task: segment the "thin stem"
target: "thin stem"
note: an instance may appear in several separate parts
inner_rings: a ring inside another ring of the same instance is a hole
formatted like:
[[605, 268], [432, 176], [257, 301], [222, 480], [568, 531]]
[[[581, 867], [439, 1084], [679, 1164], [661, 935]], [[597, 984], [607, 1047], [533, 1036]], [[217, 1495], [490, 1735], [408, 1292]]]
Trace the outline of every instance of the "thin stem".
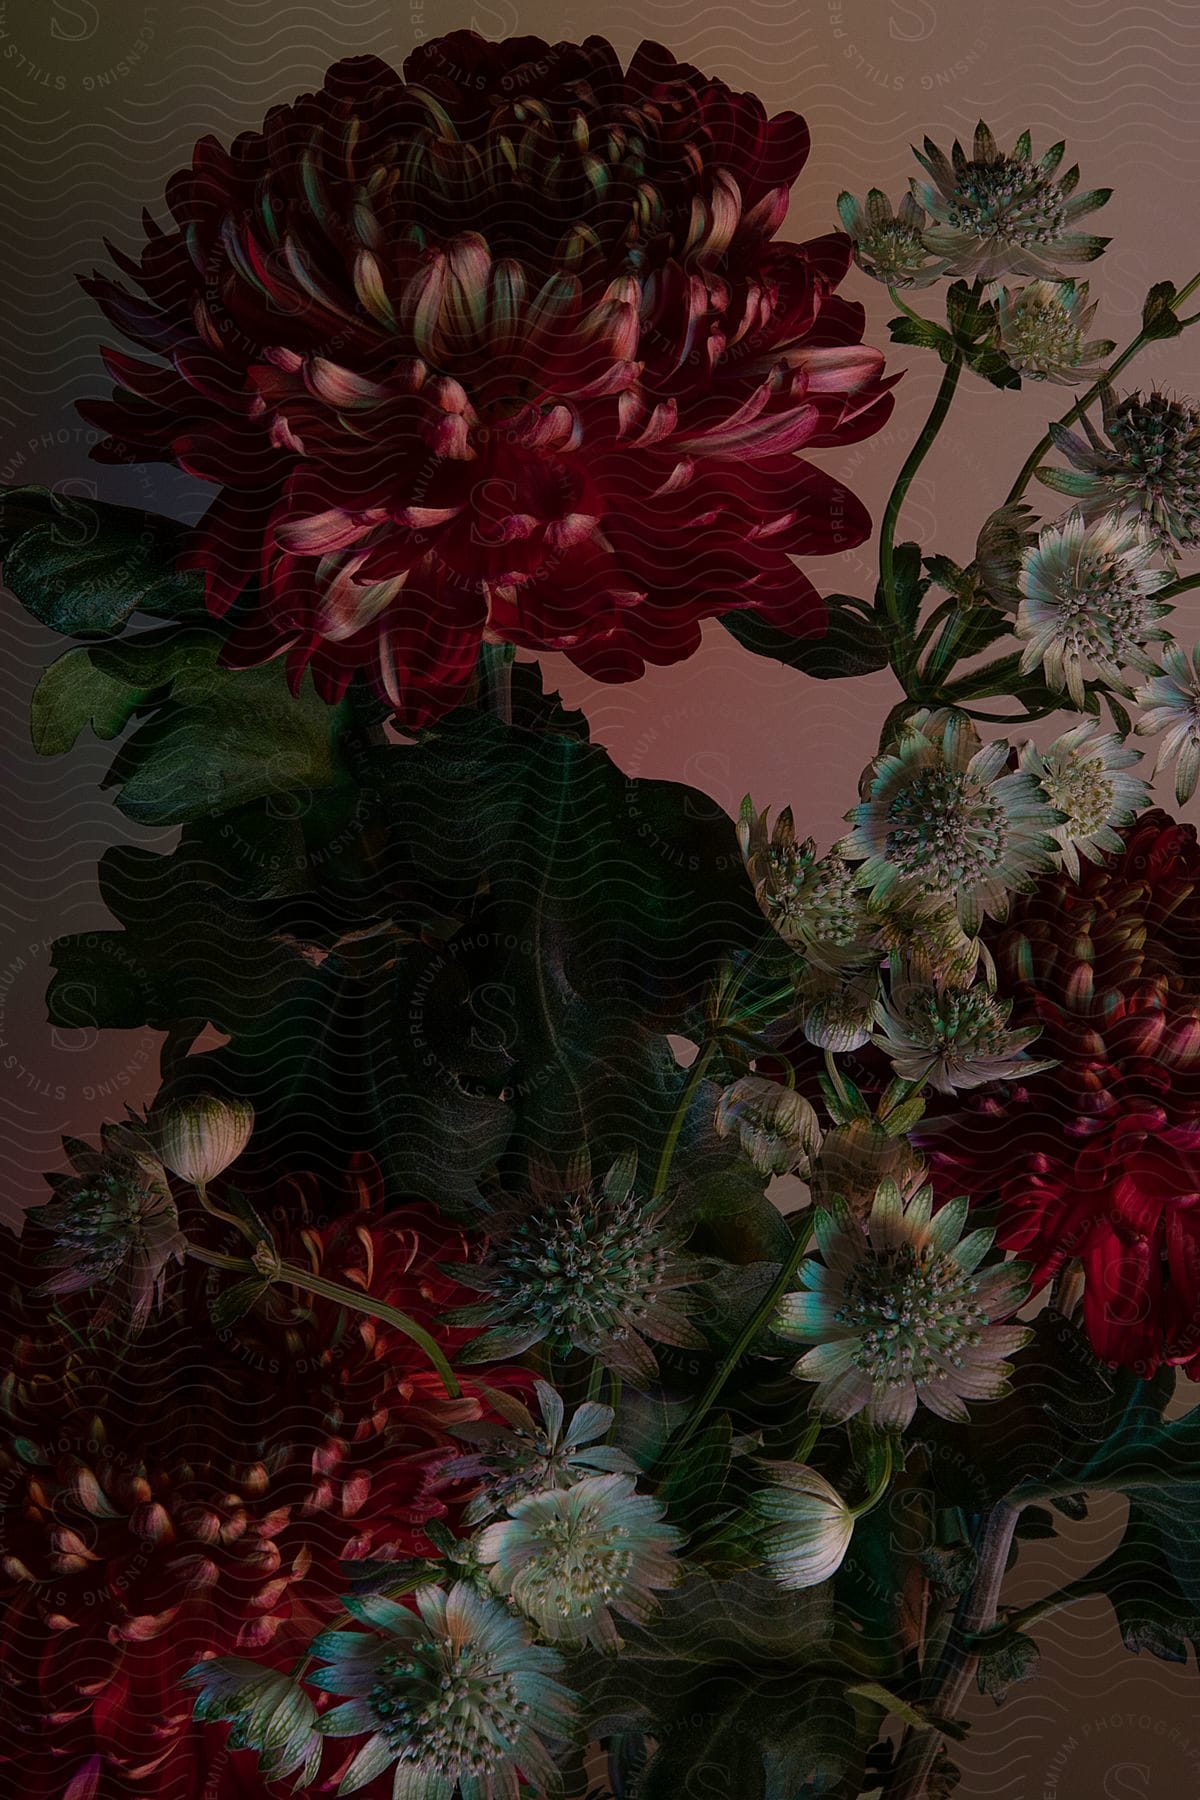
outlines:
[[722, 1360], [689, 1418], [666, 1448], [664, 1459], [667, 1466], [676, 1458], [695, 1434], [748, 1347], [772, 1316], [805, 1254], [812, 1232], [812, 1220], [809, 1216], [799, 1226], [793, 1246], [768, 1292]]
[[890, 1485], [893, 1472], [893, 1457], [891, 1443], [885, 1441], [883, 1472], [876, 1484], [868, 1496], [859, 1506], [848, 1509], [855, 1523], [875, 1508], [884, 1497]]
[[432, 1336], [408, 1315], [375, 1298], [286, 1262], [260, 1263], [254, 1260], [234, 1258], [189, 1243], [187, 1255], [203, 1264], [229, 1270], [251, 1278], [257, 1276], [272, 1285], [291, 1284], [365, 1316], [387, 1323], [407, 1336], [421, 1348], [437, 1371], [449, 1396], [460, 1399], [462, 1391], [444, 1354]]
[[[1102, 375], [1056, 424], [1065, 429], [1077, 421], [1100, 394], [1101, 390], [1133, 359], [1153, 336], [1142, 329]], [[1054, 443], [1051, 433], [1049, 429], [1026, 460], [1006, 498], [1004, 505], [1011, 505], [1021, 498], [1038, 464]], [[1200, 287], [1200, 271], [1173, 297], [1172, 308]], [[1181, 325], [1190, 325], [1197, 315], [1180, 321]]]
[[664, 1194], [682, 1130], [693, 1100], [717, 1049], [717, 1041], [711, 1040], [700, 1048], [688, 1072], [689, 1077], [671, 1122], [658, 1164], [650, 1199], [655, 1200]]
[[1200, 570], [1187, 576], [1182, 577], [1163, 588], [1156, 591], [1153, 597], [1156, 602], [1167, 602], [1190, 590], [1200, 586]]
[[902, 299], [893, 286], [889, 285], [888, 290], [889, 296], [893, 304], [908, 317], [918, 323], [925, 325], [932, 324], [932, 321], [927, 320], [913, 309]]
[[826, 1047], [824, 1051], [824, 1062], [829, 1079], [839, 1100], [846, 1109], [850, 1111], [851, 1103], [849, 1095], [837, 1066], [835, 1056], [832, 1050]]
[[888, 618], [896, 634], [895, 652], [893, 666], [907, 694], [912, 667], [912, 647], [908, 641], [908, 623], [902, 616], [896, 591], [894, 560], [894, 543], [896, 527], [903, 504], [913, 480], [949, 411], [962, 366], [962, 355], [956, 354], [946, 366], [930, 413], [899, 473], [886, 506], [880, 533], [880, 583]]
[[[1003, 1500], [996, 1505], [985, 1521], [979, 1544], [977, 1576], [960, 1607], [934, 1679], [935, 1687], [926, 1704], [929, 1712], [939, 1719], [951, 1720], [957, 1715], [979, 1662], [978, 1652], [970, 1647], [974, 1639], [994, 1622], [1007, 1563], [1021, 1508]], [[929, 1774], [936, 1759], [942, 1735], [937, 1725], [910, 1732], [905, 1741], [897, 1767], [897, 1784], [888, 1800], [927, 1800]]]

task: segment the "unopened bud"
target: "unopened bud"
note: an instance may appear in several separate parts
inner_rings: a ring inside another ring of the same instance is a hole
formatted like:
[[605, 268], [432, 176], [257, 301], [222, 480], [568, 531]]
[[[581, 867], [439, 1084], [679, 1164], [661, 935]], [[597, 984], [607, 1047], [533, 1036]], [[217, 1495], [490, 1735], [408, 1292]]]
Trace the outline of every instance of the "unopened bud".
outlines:
[[194, 1186], [204, 1186], [236, 1161], [248, 1143], [254, 1125], [254, 1110], [247, 1102], [206, 1094], [170, 1105], [158, 1121], [159, 1153], [164, 1164], [176, 1176]]

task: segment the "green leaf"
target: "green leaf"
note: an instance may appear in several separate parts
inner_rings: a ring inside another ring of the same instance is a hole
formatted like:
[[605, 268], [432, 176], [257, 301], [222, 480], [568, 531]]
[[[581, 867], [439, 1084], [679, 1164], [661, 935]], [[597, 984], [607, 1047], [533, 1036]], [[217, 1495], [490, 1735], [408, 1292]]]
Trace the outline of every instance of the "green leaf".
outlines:
[[[903, 623], [910, 633], [914, 630], [919, 616], [922, 602], [931, 584], [931, 578], [922, 575], [922, 553], [919, 545], [909, 540], [893, 547], [893, 571], [896, 595]], [[887, 616], [881, 582], [877, 587], [875, 598], [876, 612], [879, 617]]]
[[983, 346], [973, 351], [966, 359], [970, 368], [997, 388], [1010, 390], [1021, 388], [1021, 379], [1019, 372], [1013, 368], [1003, 353], [996, 349]]
[[187, 532], [179, 523], [137, 510], [33, 487], [18, 487], [0, 494], [0, 552], [6, 584], [34, 617], [59, 632], [76, 637], [119, 633], [135, 611], [170, 619], [204, 618], [203, 582], [196, 573], [179, 573], [175, 566]]
[[898, 344], [935, 350], [945, 358], [954, 354], [956, 350], [954, 339], [944, 328], [931, 321], [901, 316], [887, 322], [892, 341]]
[[798, 638], [782, 632], [748, 611], [722, 614], [719, 622], [746, 649], [753, 654], [778, 660], [818, 680], [843, 679], [874, 672], [888, 665], [887, 647], [879, 624], [860, 602], [850, 596], [834, 594], [825, 597], [828, 623], [823, 635]]
[[997, 1704], [1003, 1701], [1012, 1687], [1033, 1677], [1037, 1672], [1040, 1660], [1038, 1648], [1033, 1639], [1020, 1632], [1005, 1633], [1001, 1644], [990, 1650], [981, 1646], [976, 1679], [980, 1693], [990, 1694]]
[[698, 1434], [670, 1470], [658, 1491], [658, 1498], [667, 1505], [670, 1522], [692, 1537], [716, 1520], [730, 1467], [732, 1430], [728, 1415], [721, 1414], [712, 1419]]
[[1168, 339], [1180, 335], [1184, 328], [1174, 309], [1176, 290], [1169, 280], [1151, 286], [1144, 304], [1142, 318], [1142, 334], [1150, 340]]
[[90, 725], [97, 737], [108, 740], [118, 735], [148, 696], [149, 690], [136, 688], [98, 668], [89, 648], [81, 646], [67, 651], [48, 668], [38, 682], [31, 699], [31, 734], [35, 749], [42, 755], [56, 755], [71, 749], [82, 730]]

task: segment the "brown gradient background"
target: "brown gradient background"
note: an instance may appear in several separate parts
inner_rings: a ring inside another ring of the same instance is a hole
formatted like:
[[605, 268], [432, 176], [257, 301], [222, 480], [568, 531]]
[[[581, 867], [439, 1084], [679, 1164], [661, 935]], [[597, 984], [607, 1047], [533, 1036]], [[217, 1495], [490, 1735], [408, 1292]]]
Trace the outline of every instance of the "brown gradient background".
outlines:
[[[267, 105], [315, 85], [336, 55], [373, 50], [397, 62], [421, 39], [467, 24], [492, 37], [532, 31], [555, 39], [604, 30], [626, 56], [643, 36], [809, 120], [814, 144], [785, 235], [804, 238], [832, 228], [837, 191], [880, 185], [898, 199], [912, 170], [909, 142], [968, 134], [981, 113], [1007, 146], [1028, 125], [1038, 151], [1063, 135], [1087, 185], [1117, 188], [1100, 224], [1116, 241], [1092, 272], [1099, 332], [1125, 343], [1151, 280], [1186, 281], [1200, 261], [1195, 171], [1200, 164], [1200, 7], [1195, 0], [1059, 0], [622, 0], [594, 9], [580, 0], [400, 0], [177, 0], [0, 0], [1, 266], [7, 274], [0, 324], [0, 482], [35, 481], [196, 517], [208, 490], [166, 470], [104, 470], [92, 465], [73, 401], [104, 386], [97, 350], [100, 321], [72, 277], [103, 257], [102, 236], [134, 250], [142, 205], [160, 213], [163, 184], [204, 131], [227, 137], [258, 122]], [[6, 1215], [42, 1196], [39, 1171], [56, 1163], [63, 1131], [85, 1133], [155, 1087], [155, 1033], [57, 1033], [46, 1024], [43, 996], [53, 938], [106, 924], [93, 873], [102, 849], [118, 839], [165, 839], [129, 826], [97, 787], [111, 752], [89, 737], [70, 758], [42, 764], [27, 746], [29, 690], [56, 643], [8, 598], [3, 612], [6, 779], [0, 792], [9, 879], [0, 909], [0, 1150]], [[625, 688], [598, 688], [555, 657], [549, 671], [627, 772], [689, 780], [732, 812], [748, 788], [761, 804], [792, 801], [804, 826], [824, 845], [834, 839], [895, 690], [889, 674], [851, 684], [821, 684], [749, 657], [714, 625], [696, 659]], [[1101, 1601], [1038, 1625], [1043, 1670], [1000, 1710], [976, 1696], [972, 1737], [958, 1752], [968, 1800], [1191, 1800], [1200, 1794], [1200, 1716], [1196, 1672], [1126, 1653]], [[912, 489], [901, 532], [960, 560], [1046, 422], [1070, 404], [1065, 392], [1032, 385], [1013, 397], [966, 379], [947, 432]], [[893, 366], [910, 364], [891, 425], [873, 442], [822, 458], [878, 511], [932, 396], [940, 365], [897, 351]], [[1069, 1548], [1025, 1550], [1005, 1596], [1026, 1601], [1104, 1554], [1120, 1529], [1119, 1509], [1066, 1529]], [[1135, 369], [1141, 381], [1196, 390], [1196, 339], [1152, 346]], [[870, 547], [811, 569], [821, 587], [869, 594], [873, 574]], [[853, 271], [844, 290], [866, 300], [874, 342], [886, 340], [887, 294]]]

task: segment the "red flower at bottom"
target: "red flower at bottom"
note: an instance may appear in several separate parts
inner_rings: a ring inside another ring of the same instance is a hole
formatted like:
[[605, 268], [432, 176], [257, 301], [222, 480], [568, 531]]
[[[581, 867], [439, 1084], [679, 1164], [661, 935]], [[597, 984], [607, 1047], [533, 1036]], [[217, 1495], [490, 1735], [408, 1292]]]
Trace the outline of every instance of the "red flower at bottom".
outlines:
[[1012, 1024], [1041, 1024], [1036, 1054], [1058, 1058], [1058, 1066], [1026, 1080], [960, 1096], [956, 1109], [919, 1127], [940, 1190], [1000, 1203], [999, 1243], [1031, 1258], [1039, 1285], [1077, 1258], [1085, 1277], [1084, 1320], [1090, 1341], [1101, 1358], [1148, 1373], [1165, 1362], [1200, 1378], [1200, 848], [1195, 830], [1152, 810], [1124, 832], [1125, 850], [1100, 867], [1085, 863], [1078, 883], [1061, 874], [1015, 902], [1008, 924], [984, 930], [997, 964], [1001, 991], [1016, 998]]
[[[206, 1656], [239, 1653], [285, 1669], [338, 1610], [345, 1561], [436, 1555], [424, 1527], [454, 1518], [470, 1487], [447, 1488], [442, 1466], [462, 1449], [446, 1427], [486, 1415], [477, 1387], [453, 1401], [416, 1345], [400, 1332], [296, 1289], [275, 1288], [234, 1326], [218, 1330], [209, 1313], [218, 1275], [193, 1263], [171, 1306], [132, 1347], [108, 1340], [94, 1347], [71, 1329], [76, 1309], [29, 1298], [42, 1275], [26, 1242], [17, 1271], [23, 1287], [3, 1322], [11, 1429], [0, 1451], [0, 1681], [2, 1786], [28, 1800], [218, 1799], [265, 1793], [253, 1757], [237, 1755], [191, 1723], [192, 1697], [179, 1684], [187, 1668]], [[474, 1334], [442, 1328], [441, 1314], [470, 1296], [438, 1268], [468, 1253], [461, 1235], [422, 1206], [379, 1214], [377, 1179], [359, 1170], [351, 1178], [367, 1209], [322, 1228], [297, 1226], [281, 1246], [285, 1258], [392, 1303], [433, 1331], [449, 1357]], [[302, 1222], [305, 1190], [320, 1203], [315, 1183], [289, 1183], [287, 1213]], [[528, 1378], [516, 1368], [472, 1372], [491, 1385], [524, 1387]], [[324, 1211], [344, 1214], [347, 1198], [338, 1193]]]

